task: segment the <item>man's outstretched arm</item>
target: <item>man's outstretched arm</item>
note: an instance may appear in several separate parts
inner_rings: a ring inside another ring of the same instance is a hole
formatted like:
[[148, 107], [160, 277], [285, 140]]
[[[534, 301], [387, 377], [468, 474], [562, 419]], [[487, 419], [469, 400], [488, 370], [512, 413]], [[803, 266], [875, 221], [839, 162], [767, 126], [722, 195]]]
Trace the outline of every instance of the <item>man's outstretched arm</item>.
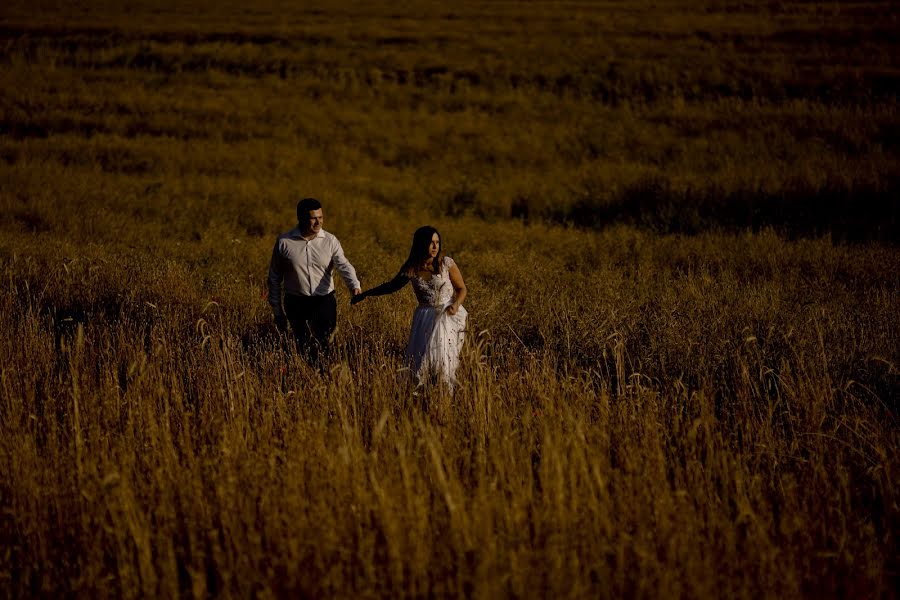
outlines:
[[345, 256], [340, 242], [335, 239], [335, 247], [333, 253], [332, 261], [351, 293], [355, 296], [361, 292], [361, 285], [359, 281], [354, 267]]

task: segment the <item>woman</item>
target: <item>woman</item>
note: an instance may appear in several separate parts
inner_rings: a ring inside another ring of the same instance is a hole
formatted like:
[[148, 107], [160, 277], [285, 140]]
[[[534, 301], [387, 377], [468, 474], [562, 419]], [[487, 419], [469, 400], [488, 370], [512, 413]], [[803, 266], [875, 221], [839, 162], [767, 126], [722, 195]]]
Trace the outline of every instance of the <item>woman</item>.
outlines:
[[451, 393], [455, 384], [455, 374], [459, 361], [459, 353], [464, 340], [467, 312], [462, 304], [466, 297], [467, 290], [459, 269], [452, 259], [443, 255], [440, 235], [434, 227], [424, 226], [415, 231], [409, 256], [398, 273], [392, 280], [353, 297], [350, 303], [355, 304], [368, 297], [390, 294], [402, 289], [407, 283], [411, 282], [419, 304], [413, 315], [411, 331], [406, 351], [406, 356], [419, 385], [431, 376], [439, 376], [447, 385]]

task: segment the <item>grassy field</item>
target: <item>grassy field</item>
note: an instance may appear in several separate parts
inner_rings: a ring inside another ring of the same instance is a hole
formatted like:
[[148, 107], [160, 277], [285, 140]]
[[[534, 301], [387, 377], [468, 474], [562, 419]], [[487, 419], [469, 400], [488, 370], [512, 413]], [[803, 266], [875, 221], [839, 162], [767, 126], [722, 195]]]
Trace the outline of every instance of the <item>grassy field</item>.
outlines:
[[[56, 2], [11, 0], [0, 9], [0, 590], [4, 596], [371, 597], [895, 597], [900, 580], [900, 371], [900, 41], [896, 7], [891, 2], [488, 2], [332, 3], [314, 8], [287, 2]], [[324, 377], [304, 364], [273, 330], [264, 280], [274, 237], [293, 226], [296, 200], [315, 195], [367, 288], [392, 276], [404, 259], [415, 227], [435, 224], [469, 285], [470, 324], [456, 397], [413, 396], [400, 367], [414, 301], [410, 292], [353, 306], [340, 284], [337, 356]]]

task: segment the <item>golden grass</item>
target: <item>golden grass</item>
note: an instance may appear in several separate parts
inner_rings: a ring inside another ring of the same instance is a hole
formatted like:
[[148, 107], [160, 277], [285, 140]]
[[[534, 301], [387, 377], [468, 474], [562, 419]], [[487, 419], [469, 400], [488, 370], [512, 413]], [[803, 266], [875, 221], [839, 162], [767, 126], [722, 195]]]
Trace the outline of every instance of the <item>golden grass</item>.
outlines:
[[[186, 5], [140, 4], [129, 15], [113, 3], [78, 8], [11, 2], [0, 13], [0, 568], [0, 590], [9, 596], [608, 597], [894, 597], [898, 579], [898, 398], [900, 258], [897, 248], [896, 46], [880, 3], [829, 4], [681, 3], [462, 3], [452, 10], [425, 1], [408, 7], [332, 5], [318, 10], [195, 2]], [[431, 390], [417, 397], [404, 381], [401, 360], [414, 301], [410, 292], [353, 306], [340, 288], [337, 356], [324, 377], [304, 364], [273, 331], [263, 283], [274, 236], [291, 226], [296, 199], [309, 194], [323, 199], [327, 219], [368, 288], [394, 275], [417, 225], [438, 226], [469, 285], [470, 329], [454, 399]]]

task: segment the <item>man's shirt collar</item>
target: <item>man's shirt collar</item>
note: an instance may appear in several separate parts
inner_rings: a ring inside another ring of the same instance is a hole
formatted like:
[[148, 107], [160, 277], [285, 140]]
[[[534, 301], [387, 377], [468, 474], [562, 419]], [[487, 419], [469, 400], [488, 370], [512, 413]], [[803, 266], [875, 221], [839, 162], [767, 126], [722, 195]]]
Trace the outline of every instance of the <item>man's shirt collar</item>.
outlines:
[[[305, 239], [300, 228], [301, 227], [295, 227], [289, 232], [289, 236], [293, 239]], [[324, 229], [320, 229], [315, 239], [325, 238], [326, 237]]]

